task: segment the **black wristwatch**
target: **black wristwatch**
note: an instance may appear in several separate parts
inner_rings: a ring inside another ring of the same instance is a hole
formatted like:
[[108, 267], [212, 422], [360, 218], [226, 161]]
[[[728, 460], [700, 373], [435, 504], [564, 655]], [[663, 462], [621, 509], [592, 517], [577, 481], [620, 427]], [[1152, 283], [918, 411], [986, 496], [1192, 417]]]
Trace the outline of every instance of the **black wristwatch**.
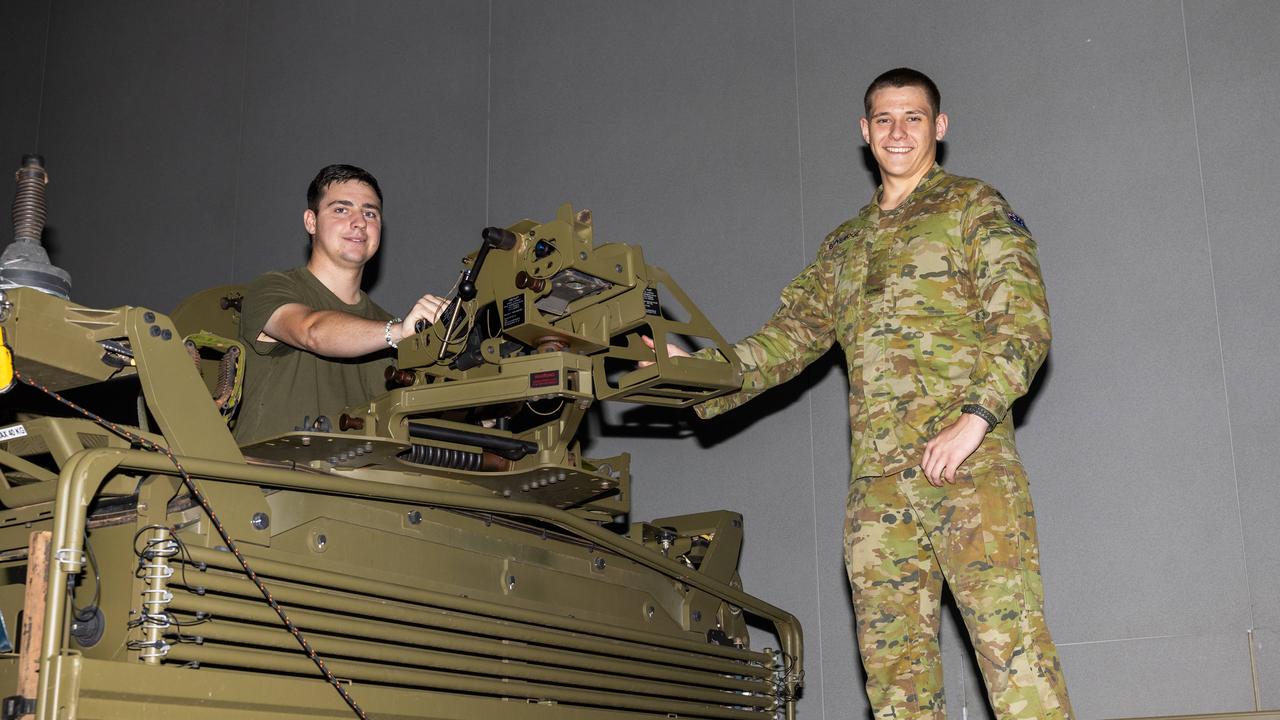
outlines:
[[989, 426], [988, 432], [995, 429], [998, 422], [997, 417], [984, 407], [977, 404], [967, 404], [962, 406], [961, 412], [967, 414], [972, 414], [977, 416], [984, 420]]

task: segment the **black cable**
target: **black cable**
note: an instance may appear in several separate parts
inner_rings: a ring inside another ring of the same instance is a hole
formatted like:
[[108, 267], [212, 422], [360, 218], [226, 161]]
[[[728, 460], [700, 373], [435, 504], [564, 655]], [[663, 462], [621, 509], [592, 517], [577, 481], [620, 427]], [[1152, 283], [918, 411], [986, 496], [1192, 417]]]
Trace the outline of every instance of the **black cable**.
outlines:
[[309, 659], [313, 662], [359, 719], [368, 720], [368, 716], [340, 683], [278, 603], [251, 567], [214, 512], [207, 499], [170, 449], [159, 445], [135, 434], [122, 427], [103, 418], [80, 406], [24, 375], [15, 368], [14, 377], [24, 383], [48, 395], [54, 399], [97, 423], [148, 450], [162, 453], [172, 462], [192, 497], [196, 499], [228, 549], [238, 561], [247, 577], [252, 581], [269, 605], [276, 613], [285, 627], [296, 639]]
[[[91, 601], [83, 608], [77, 608], [73, 600], [69, 601], [73, 616], [78, 622], [84, 622], [93, 618], [96, 609], [100, 598], [101, 588], [100, 573], [87, 532], [86, 532], [84, 545], [94, 576], [95, 589]], [[74, 588], [69, 584], [68, 589], [69, 597], [74, 595]]]

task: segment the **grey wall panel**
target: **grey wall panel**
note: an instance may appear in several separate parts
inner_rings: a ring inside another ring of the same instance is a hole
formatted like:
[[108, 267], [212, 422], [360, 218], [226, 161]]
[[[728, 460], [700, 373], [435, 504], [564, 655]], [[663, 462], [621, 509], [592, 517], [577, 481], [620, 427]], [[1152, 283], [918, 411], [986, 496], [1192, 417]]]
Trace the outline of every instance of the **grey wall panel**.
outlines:
[[[496, 3], [495, 7], [490, 220], [499, 224], [524, 216], [548, 217], [562, 201], [594, 209], [598, 240], [644, 243], [650, 262], [669, 269], [728, 335], [745, 334], [777, 306], [777, 290], [804, 262], [797, 234], [799, 225], [793, 74], [788, 8], [767, 2], [715, 5], [608, 3]], [[744, 287], [743, 273], [747, 270], [769, 273], [770, 283]]]
[[[17, 168], [23, 155], [37, 151], [42, 81], [51, 0], [0, 3], [0, 44], [3, 60], [0, 64], [0, 85], [5, 95], [0, 103], [0, 173], [9, 178], [9, 168]], [[13, 187], [11, 182], [0, 183], [0, 197], [7, 208], [12, 198]], [[0, 238], [7, 244], [12, 238], [10, 226], [4, 223], [0, 228]]]
[[1213, 634], [1177, 635], [1106, 642], [1062, 645], [1060, 649], [1069, 670], [1074, 708], [1079, 718], [1113, 718], [1229, 712], [1253, 709], [1245, 703], [1251, 692], [1244, 634]]
[[457, 0], [450, 2], [381, 4], [354, 16], [350, 4], [336, 2], [256, 1], [249, 7], [242, 139], [239, 156], [238, 215], [235, 243], [235, 280], [244, 283], [263, 271], [303, 265], [307, 256], [307, 238], [301, 223], [307, 185], [320, 167], [334, 162], [365, 167], [378, 178], [385, 197], [383, 243], [378, 258], [365, 272], [372, 296], [392, 313], [403, 313], [423, 291], [445, 292], [459, 269], [458, 259], [477, 245], [484, 220], [484, 201], [488, 12], [487, 4]]
[[161, 3], [120, 1], [112, 3], [55, 3], [52, 11], [39, 142], [50, 172], [48, 240], [58, 264], [72, 274], [73, 299], [89, 305], [139, 304], [167, 310], [192, 291], [231, 279], [230, 243], [234, 211], [235, 159], [241, 86], [244, 3], [213, 4], [191, 1]]
[[[1243, 521], [1243, 543], [1248, 564], [1254, 625], [1258, 630], [1258, 674], [1263, 708], [1280, 708], [1280, 650], [1275, 646], [1280, 626], [1280, 499], [1274, 464], [1275, 446], [1280, 433], [1280, 363], [1276, 350], [1280, 343], [1280, 283], [1280, 204], [1276, 188], [1280, 173], [1280, 149], [1265, 139], [1280, 130], [1280, 12], [1274, 4], [1255, 2], [1196, 2], [1186, 4], [1190, 61], [1206, 202], [1204, 224], [1212, 256], [1231, 416], [1231, 427], [1238, 481], [1237, 496]], [[1219, 516], [1223, 525], [1235, 524]]]

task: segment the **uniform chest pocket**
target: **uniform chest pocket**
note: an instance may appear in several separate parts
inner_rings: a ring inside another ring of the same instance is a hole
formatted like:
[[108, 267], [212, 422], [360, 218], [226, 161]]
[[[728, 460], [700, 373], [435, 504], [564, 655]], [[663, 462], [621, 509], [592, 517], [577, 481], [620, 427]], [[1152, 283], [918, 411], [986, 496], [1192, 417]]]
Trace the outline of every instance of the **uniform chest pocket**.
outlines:
[[892, 297], [894, 310], [897, 314], [915, 316], [951, 316], [968, 314], [977, 308], [973, 284], [963, 259], [942, 242], [916, 239], [907, 243], [889, 259], [885, 274], [886, 287]]

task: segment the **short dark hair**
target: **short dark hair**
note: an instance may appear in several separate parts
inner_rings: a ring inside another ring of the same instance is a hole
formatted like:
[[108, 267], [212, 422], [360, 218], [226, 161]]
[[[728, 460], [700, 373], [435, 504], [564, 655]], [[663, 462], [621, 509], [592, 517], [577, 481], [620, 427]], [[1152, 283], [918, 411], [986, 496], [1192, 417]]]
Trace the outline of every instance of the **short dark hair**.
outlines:
[[869, 117], [872, 109], [871, 104], [873, 94], [880, 89], [888, 87], [900, 88], [905, 87], [919, 87], [924, 91], [930, 103], [932, 111], [935, 118], [940, 112], [941, 99], [939, 91], [934, 81], [925, 74], [911, 68], [902, 67], [887, 71], [878, 76], [868, 87], [864, 96], [864, 107], [865, 115]]
[[322, 168], [311, 182], [307, 192], [307, 206], [313, 212], [318, 212], [319, 201], [325, 190], [333, 184], [354, 181], [361, 182], [370, 186], [377, 196], [380, 205], [383, 201], [383, 196], [376, 178], [366, 170], [355, 166], [342, 164], [334, 164]]

